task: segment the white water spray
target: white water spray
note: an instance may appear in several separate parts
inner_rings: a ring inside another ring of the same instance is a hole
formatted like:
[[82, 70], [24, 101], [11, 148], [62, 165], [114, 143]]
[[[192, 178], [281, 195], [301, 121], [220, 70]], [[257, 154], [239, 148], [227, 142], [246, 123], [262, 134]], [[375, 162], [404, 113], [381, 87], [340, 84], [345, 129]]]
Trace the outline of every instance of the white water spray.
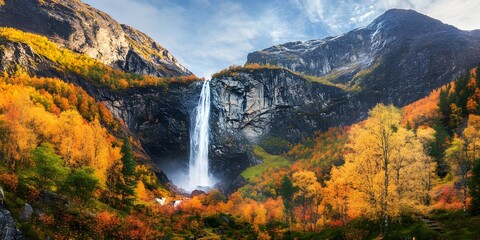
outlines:
[[209, 80], [206, 80], [203, 84], [199, 101], [194, 113], [195, 120], [191, 127], [190, 146], [189, 171], [190, 188], [194, 189], [199, 186], [204, 187], [209, 187], [212, 183], [209, 176], [209, 162], [208, 158], [209, 136], [209, 126], [210, 104], [210, 91]]

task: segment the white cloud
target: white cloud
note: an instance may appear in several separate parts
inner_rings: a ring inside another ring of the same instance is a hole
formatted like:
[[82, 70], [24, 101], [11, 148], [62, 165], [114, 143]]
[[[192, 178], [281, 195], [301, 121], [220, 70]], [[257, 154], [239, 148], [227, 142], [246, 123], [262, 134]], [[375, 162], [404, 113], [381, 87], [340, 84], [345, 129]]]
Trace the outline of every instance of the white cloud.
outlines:
[[420, 11], [434, 18], [436, 18], [444, 22], [465, 30], [480, 29], [480, 1], [476, 0], [450, 1], [452, 0], [438, 0], [433, 2], [430, 6], [426, 6], [422, 9]]
[[293, 4], [303, 12], [305, 17], [312, 23], [318, 25], [322, 25], [327, 29], [329, 34], [339, 34], [360, 26], [365, 26], [375, 18], [389, 9], [394, 8], [412, 9], [457, 27], [465, 30], [480, 29], [480, 0], [377, 0], [343, 0], [339, 1], [335, 0], [289, 0]]
[[401, 0], [382, 0], [373, 5], [377, 15], [378, 15], [391, 8], [399, 8], [412, 9], [427, 15], [431, 17], [464, 30], [480, 29], [480, 1], [476, 0], [411, 0], [407, 1]]
[[258, 50], [259, 46], [265, 47], [279, 43], [306, 38], [301, 32], [303, 24], [282, 18], [279, 10], [273, 6], [260, 14], [253, 15], [245, 10], [241, 3], [231, 0], [219, 1], [215, 2], [215, 9], [212, 10], [213, 3], [208, 0], [191, 0], [195, 3], [207, 7], [203, 9], [198, 9], [193, 16], [192, 12], [178, 5], [173, 1], [162, 0], [162, 4], [156, 5], [140, 0], [83, 0], [86, 2], [110, 14], [120, 22], [128, 24], [144, 32], [152, 37], [171, 52], [180, 62], [197, 75], [207, 77], [216, 71], [234, 64], [240, 65], [245, 62], [247, 53]]
[[375, 14], [375, 11], [373, 10], [370, 11], [358, 17], [356, 21], [359, 22], [363, 22], [371, 16]]
[[315, 25], [319, 25], [325, 28], [328, 34], [333, 35], [340, 34], [350, 30], [360, 25], [363, 25], [366, 21], [371, 19], [376, 13], [375, 9], [373, 9], [372, 4], [376, 2], [373, 0], [365, 0], [360, 2], [356, 0], [344, 0], [340, 1], [330, 0], [290, 0], [299, 10], [305, 14], [309, 21]]

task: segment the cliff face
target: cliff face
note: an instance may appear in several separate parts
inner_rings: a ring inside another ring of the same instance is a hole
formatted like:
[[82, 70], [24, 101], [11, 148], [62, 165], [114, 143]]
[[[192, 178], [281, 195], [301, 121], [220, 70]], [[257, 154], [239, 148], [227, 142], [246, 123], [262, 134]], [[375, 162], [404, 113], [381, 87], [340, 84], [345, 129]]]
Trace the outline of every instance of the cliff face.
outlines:
[[144, 34], [128, 26], [121, 25], [108, 15], [77, 0], [5, 0], [0, 9], [0, 27], [11, 27], [45, 36], [59, 45], [77, 52], [84, 53], [91, 57], [99, 60], [104, 64], [116, 67], [126, 71], [141, 74], [147, 74], [162, 77], [185, 75], [192, 74], [184, 67], [165, 49]]
[[[232, 130], [239, 131], [251, 143], [257, 142], [266, 136], [280, 136], [297, 142], [317, 130], [323, 129], [340, 124], [354, 121], [356, 117], [345, 117], [345, 113], [351, 110], [347, 103], [351, 97], [348, 93], [336, 87], [330, 86], [309, 81], [286, 70], [276, 70], [262, 69], [249, 72], [240, 72], [235, 76], [228, 76], [212, 80], [213, 103], [219, 119], [213, 121], [214, 126], [227, 132]], [[344, 122], [337, 122], [340, 118]]]
[[54, 73], [48, 73], [52, 71], [55, 72], [56, 64], [43, 57], [36, 54], [29, 45], [3, 40], [0, 45], [0, 71], [12, 71], [15, 69], [10, 69], [17, 66], [22, 68], [27, 69], [32, 72], [42, 72], [46, 75], [54, 75]]
[[256, 63], [278, 65], [308, 75], [316, 76], [326, 81], [344, 85], [348, 88], [356, 88], [374, 95], [381, 102], [387, 102], [402, 106], [412, 102], [424, 96], [434, 89], [450, 81], [461, 72], [476, 65], [480, 56], [480, 38], [476, 32], [462, 31], [454, 27], [411, 10], [402, 10], [394, 9], [388, 11], [366, 27], [357, 29], [339, 36], [304, 42], [293, 42], [272, 47], [249, 54], [247, 63]]

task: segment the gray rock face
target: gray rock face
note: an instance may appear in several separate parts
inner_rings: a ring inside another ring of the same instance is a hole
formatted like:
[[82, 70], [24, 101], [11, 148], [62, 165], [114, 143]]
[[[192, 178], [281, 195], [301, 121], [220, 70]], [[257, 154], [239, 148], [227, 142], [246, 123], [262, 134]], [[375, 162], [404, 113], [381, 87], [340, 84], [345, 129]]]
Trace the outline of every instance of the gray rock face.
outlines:
[[16, 67], [19, 66], [30, 73], [40, 73], [40, 72], [44, 75], [56, 75], [57, 70], [56, 72], [55, 68], [57, 65], [49, 60], [34, 53], [31, 47], [25, 44], [21, 43], [17, 43], [5, 41], [0, 48], [0, 71], [6, 71], [9, 73], [14, 72]]
[[24, 239], [21, 232], [16, 228], [16, 223], [14, 219], [12, 217], [10, 212], [2, 207], [0, 207], [0, 239], [6, 239], [11, 240]]
[[[294, 141], [298, 141], [310, 135], [316, 130], [320, 130], [345, 123], [336, 121], [345, 117], [341, 115], [349, 108], [345, 103], [350, 97], [348, 93], [336, 87], [310, 82], [286, 70], [257, 70], [252, 72], [241, 72], [235, 76], [229, 76], [212, 80], [213, 103], [216, 113], [212, 122], [215, 131], [227, 133], [241, 135], [250, 143], [255, 143], [267, 136], [277, 135]], [[218, 136], [225, 135], [222, 133]]]
[[0, 202], [2, 206], [4, 201], [5, 200], [5, 196], [4, 192], [3, 187], [0, 186]]
[[31, 32], [46, 36], [60, 46], [79, 52], [84, 53], [108, 65], [116, 67], [129, 72], [164, 77], [188, 75], [192, 74], [184, 67], [165, 49], [144, 34], [130, 27], [121, 25], [108, 15], [83, 3], [79, 0], [5, 0], [5, 4], [0, 7], [0, 26], [17, 28], [24, 31]]
[[29, 220], [31, 217], [33, 213], [33, 208], [27, 203], [26, 202], [23, 208], [22, 213], [20, 215], [20, 220], [25, 221]]
[[159, 73], [159, 71], [170, 73], [170, 76], [181, 75], [188, 75], [192, 73], [178, 62], [172, 54], [171, 54], [164, 48], [157, 43], [151, 38], [145, 34], [127, 25], [121, 25], [121, 26], [133, 48], [127, 53], [125, 61], [118, 62], [120, 68], [130, 72], [156, 76], [165, 76]]
[[428, 94], [431, 90], [449, 82], [462, 71], [475, 66], [480, 58], [480, 37], [478, 32], [462, 31], [454, 27], [411, 10], [402, 10], [394, 9], [388, 11], [366, 27], [357, 29], [339, 36], [304, 42], [293, 42], [272, 47], [249, 54], [247, 63], [256, 63], [278, 65], [307, 75], [318, 76], [336, 83], [344, 84], [348, 87], [357, 87], [374, 95], [379, 101], [391, 103], [401, 106], [412, 102]]
[[188, 161], [188, 151], [190, 112], [193, 110], [200, 91], [196, 91], [195, 87], [190, 87], [184, 84], [170, 84], [167, 90], [163, 87], [131, 89], [124, 93], [112, 92], [105, 89], [95, 94], [99, 100], [104, 101], [115, 116], [119, 117], [124, 121], [129, 130], [138, 135], [147, 152], [154, 158], [159, 157], [184, 158], [186, 155]]

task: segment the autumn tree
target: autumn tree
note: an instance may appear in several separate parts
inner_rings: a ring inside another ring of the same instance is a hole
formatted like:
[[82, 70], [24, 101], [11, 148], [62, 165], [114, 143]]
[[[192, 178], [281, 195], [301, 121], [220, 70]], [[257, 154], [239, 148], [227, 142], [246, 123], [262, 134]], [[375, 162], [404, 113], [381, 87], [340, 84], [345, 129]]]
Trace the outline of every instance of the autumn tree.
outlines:
[[462, 108], [457, 106], [454, 102], [450, 106], [451, 110], [449, 126], [452, 128], [458, 127], [463, 118]]
[[422, 143], [415, 135], [412, 130], [408, 130], [400, 125], [400, 110], [391, 105], [387, 106], [379, 104], [369, 112], [369, 119], [353, 127], [350, 133], [350, 150], [346, 157], [346, 163], [341, 171], [347, 176], [342, 176], [350, 180], [353, 190], [351, 203], [357, 214], [366, 216], [373, 219], [382, 219], [382, 233], [386, 234], [388, 229], [389, 217], [394, 217], [399, 215], [407, 205], [419, 205], [416, 201], [419, 197], [411, 195], [419, 193], [415, 188], [419, 186], [415, 183], [419, 177], [415, 170], [418, 159], [423, 158], [425, 154]]
[[350, 196], [352, 192], [352, 186], [350, 182], [346, 177], [347, 174], [343, 173], [344, 168], [338, 168], [334, 167], [331, 171], [331, 179], [326, 182], [326, 187], [324, 191], [326, 204], [332, 209], [331, 218], [333, 220], [339, 219], [344, 226], [348, 219]]
[[467, 149], [465, 141], [463, 139], [456, 137], [452, 142], [451, 146], [446, 150], [446, 157], [452, 166], [456, 176], [458, 177], [458, 182], [459, 182], [462, 194], [462, 208], [465, 213], [466, 211], [467, 185], [467, 180], [468, 174], [471, 168], [471, 162], [467, 154]]
[[[353, 140], [352, 147], [353, 153], [348, 155], [349, 160], [355, 163], [359, 163], [360, 168], [364, 165], [367, 170], [366, 174], [370, 174], [373, 178], [368, 180], [368, 188], [365, 189], [370, 196], [371, 203], [380, 203], [380, 211], [378, 212], [383, 218], [383, 233], [387, 233], [389, 217], [388, 200], [390, 191], [390, 178], [389, 174], [392, 162], [391, 156], [396, 146], [400, 144], [395, 136], [399, 128], [400, 118], [400, 114], [399, 110], [392, 106], [377, 105], [374, 109], [369, 112], [370, 117], [366, 122], [364, 127], [356, 129], [358, 136]], [[379, 182], [378, 175], [383, 175], [383, 182]]]
[[[300, 204], [301, 210], [301, 219], [303, 231], [306, 231], [307, 223], [307, 211], [311, 208], [316, 209], [320, 205], [321, 199], [321, 186], [317, 179], [315, 173], [308, 171], [302, 170], [304, 171], [295, 172], [293, 175], [293, 185], [297, 190], [294, 195], [294, 199]], [[313, 224], [316, 224], [316, 210], [314, 213], [314, 220]]]
[[446, 151], [446, 158], [452, 166], [452, 169], [457, 177], [460, 187], [462, 195], [462, 207], [464, 212], [466, 212], [466, 203], [468, 192], [468, 180], [469, 174], [473, 166], [474, 161], [479, 157], [480, 153], [479, 149], [480, 143], [480, 117], [475, 115], [469, 115], [467, 126], [463, 132], [463, 136], [456, 136], [449, 147]]
[[421, 193], [420, 197], [423, 204], [428, 206], [430, 203], [430, 191], [432, 187], [432, 183], [436, 175], [437, 164], [431, 155], [432, 145], [436, 139], [436, 132], [433, 128], [427, 127], [417, 128], [416, 136], [423, 148], [423, 154], [418, 155], [418, 171], [413, 170], [418, 173], [420, 177], [418, 182], [420, 186], [419, 190]]
[[2, 110], [3, 115], [0, 116], [0, 121], [4, 121], [2, 133], [1, 149], [4, 157], [3, 161], [10, 170], [15, 170], [18, 165], [26, 165], [26, 162], [31, 151], [36, 147], [37, 141], [36, 136], [32, 129], [28, 127], [29, 119], [28, 110], [32, 105], [28, 95], [21, 92], [15, 89], [7, 93], [1, 93], [4, 98], [10, 98], [3, 100], [6, 103]]
[[480, 157], [480, 116], [471, 114], [468, 117], [467, 127], [464, 129], [463, 134], [463, 139], [464, 139], [467, 146], [468, 156], [472, 162], [476, 159]]

